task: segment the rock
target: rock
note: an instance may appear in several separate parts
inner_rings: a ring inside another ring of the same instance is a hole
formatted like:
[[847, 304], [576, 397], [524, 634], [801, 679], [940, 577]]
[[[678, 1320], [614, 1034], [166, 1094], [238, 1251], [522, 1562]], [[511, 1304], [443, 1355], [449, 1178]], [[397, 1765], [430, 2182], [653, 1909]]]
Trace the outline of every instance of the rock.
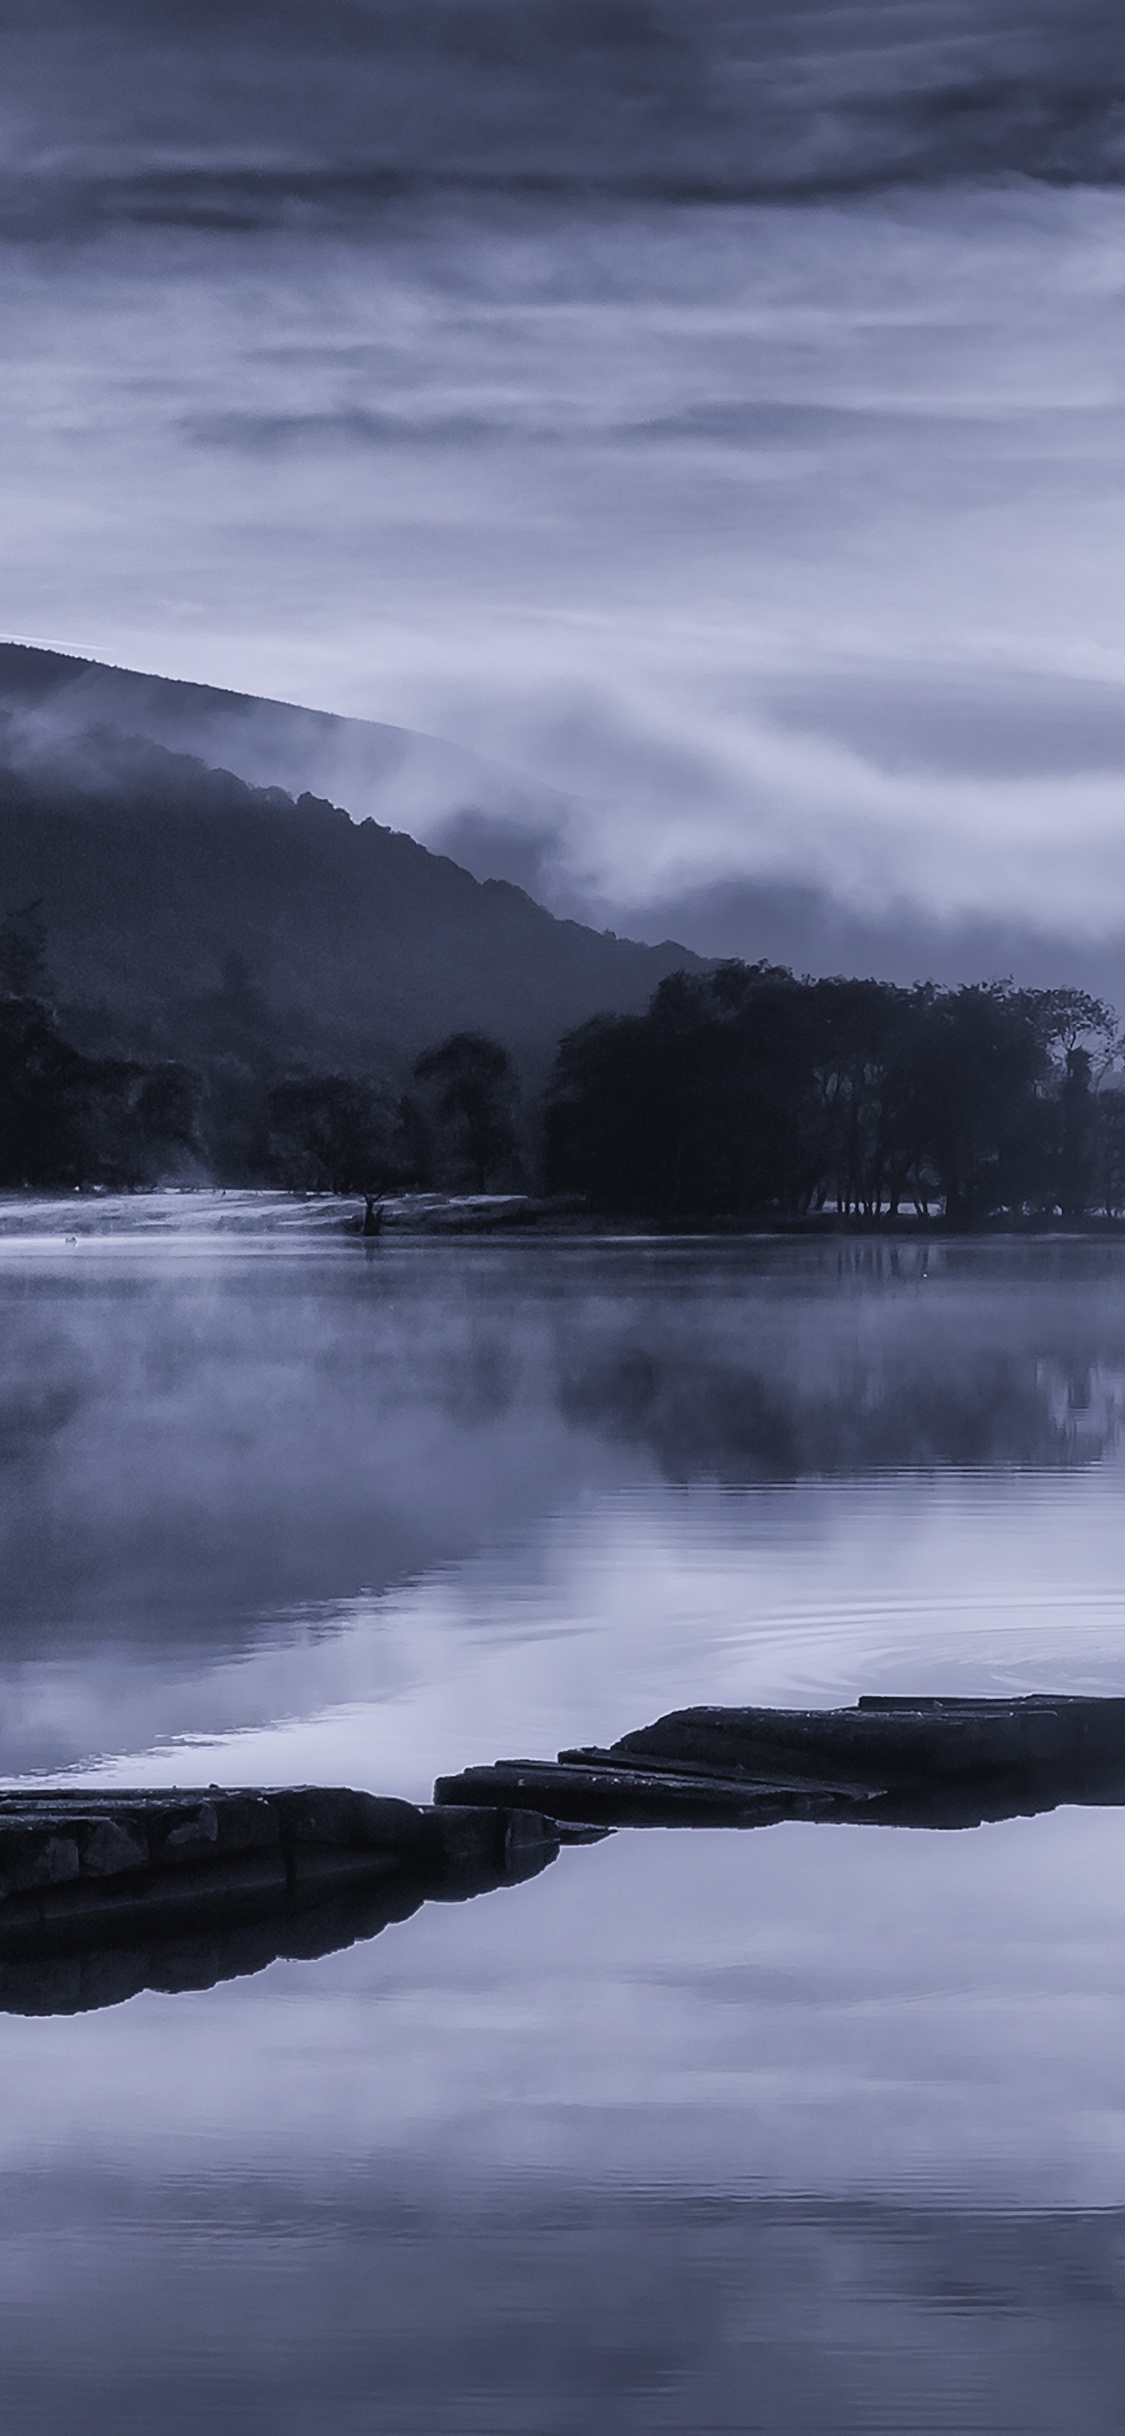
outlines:
[[123, 2000], [138, 1989], [202, 1986], [240, 1971], [260, 1968], [281, 1954], [323, 1953], [406, 1917], [426, 1900], [459, 1900], [530, 1877], [557, 1857], [561, 1831], [536, 1808], [426, 1807], [337, 1786], [228, 1791], [211, 1786], [203, 1796], [174, 1789], [67, 1788], [56, 1792], [0, 1794], [0, 2005], [17, 2011], [75, 2011]]
[[486, 1877], [494, 1885], [518, 1882], [537, 1874], [558, 1856], [561, 1838], [554, 1819], [545, 1814], [540, 1806], [511, 1807], [511, 1793], [482, 1803], [435, 1801], [435, 1806], [423, 1813], [431, 1856], [441, 1872], [444, 1891], [457, 1900], [467, 1879]]
[[574, 1759], [701, 1765], [709, 1770], [761, 1780], [780, 1768], [794, 1776], [834, 1777], [881, 1788], [979, 1776], [999, 1769], [1082, 1763], [1125, 1754], [1125, 1700], [1038, 1696], [1011, 1700], [864, 1698], [851, 1709], [802, 1711], [699, 1708], [670, 1713], [650, 1726], [624, 1736], [605, 1753], [563, 1754]]
[[148, 1841], [140, 1831], [120, 1820], [107, 1816], [80, 1830], [80, 1866], [84, 1874], [99, 1877], [113, 1876], [125, 1871], [147, 1869], [149, 1862]]
[[59, 1885], [77, 1877], [79, 1869], [79, 1845], [72, 1833], [45, 1831], [39, 1814], [25, 1822], [17, 1819], [0, 1827], [0, 1899], [35, 1888]]
[[436, 1804], [481, 1804], [488, 1812], [503, 1804], [539, 1805], [554, 1820], [580, 1822], [588, 1827], [770, 1824], [784, 1817], [821, 1815], [840, 1797], [854, 1804], [854, 1795], [825, 1794], [817, 1787], [805, 1787], [798, 1792], [765, 1784], [749, 1784], [700, 1773], [687, 1774], [593, 1761], [589, 1764], [504, 1761], [436, 1781]]
[[872, 1824], [957, 1827], [1049, 1809], [1062, 1802], [1125, 1802], [1125, 1700], [1037, 1696], [1016, 1700], [864, 1699], [851, 1709], [810, 1711], [698, 1708], [672, 1713], [608, 1746], [563, 1750], [556, 1761], [502, 1761], [439, 1780], [434, 1793], [438, 1804], [537, 1804], [558, 1820], [599, 1822], [605, 1825], [754, 1827], [798, 1819]]
[[392, 1797], [380, 1797], [347, 1788], [316, 1788], [270, 1790], [265, 1796], [279, 1822], [283, 1840], [294, 1846], [309, 1844], [399, 1855], [421, 1855], [427, 1840], [422, 1815], [414, 1804]]

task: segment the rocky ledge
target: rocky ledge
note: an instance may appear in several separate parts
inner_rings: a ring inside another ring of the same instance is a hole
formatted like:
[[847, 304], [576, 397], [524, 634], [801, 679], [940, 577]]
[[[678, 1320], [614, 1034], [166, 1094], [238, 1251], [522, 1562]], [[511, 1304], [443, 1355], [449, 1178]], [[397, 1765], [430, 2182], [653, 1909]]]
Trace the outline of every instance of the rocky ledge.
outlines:
[[343, 1788], [130, 1791], [83, 1788], [0, 1793], [0, 2009], [66, 2013], [119, 2001], [143, 1988], [197, 1988], [289, 1956], [322, 1954], [405, 1918], [427, 1900], [456, 1901], [532, 1877], [555, 1859], [562, 1843], [594, 1839], [616, 1826], [748, 1828], [795, 1821], [957, 1829], [1073, 1803], [1125, 1804], [1125, 1700], [1038, 1696], [1012, 1700], [866, 1697], [849, 1709], [806, 1711], [700, 1707], [674, 1712], [608, 1746], [563, 1750], [555, 1760], [503, 1760], [439, 1780], [429, 1807]]
[[118, 1939], [190, 1935], [249, 1920], [283, 1938], [287, 1919], [355, 1892], [361, 1904], [410, 1910], [427, 1897], [453, 1899], [527, 1877], [554, 1860], [564, 1832], [536, 1811], [510, 1805], [431, 1808], [342, 1788], [224, 1790], [212, 1786], [204, 1794], [175, 1791], [57, 1790], [0, 1794], [0, 1981], [20, 1959]]
[[459, 1806], [505, 1802], [539, 1807], [557, 1819], [617, 1825], [749, 1827], [798, 1820], [955, 1827], [1050, 1809], [1062, 1802], [1125, 1802], [1125, 1700], [1035, 1696], [1012, 1700], [865, 1697], [849, 1709], [800, 1711], [699, 1707], [671, 1713], [607, 1746], [562, 1750], [555, 1761], [504, 1760], [437, 1780], [434, 1802]]

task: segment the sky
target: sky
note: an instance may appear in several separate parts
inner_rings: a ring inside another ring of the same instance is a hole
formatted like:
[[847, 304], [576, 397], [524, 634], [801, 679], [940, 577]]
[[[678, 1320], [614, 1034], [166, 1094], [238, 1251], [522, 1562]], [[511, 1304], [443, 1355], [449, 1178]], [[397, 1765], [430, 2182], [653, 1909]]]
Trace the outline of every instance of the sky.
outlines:
[[790, 0], [290, 0], [7, 0], [0, 36], [0, 441], [5, 469], [0, 630], [122, 663], [427, 730], [546, 783], [522, 829], [509, 801], [460, 842], [561, 905], [639, 932], [754, 953], [763, 903], [842, 938], [926, 939], [944, 924], [1001, 945], [1023, 930], [1097, 943], [1125, 930], [1125, 45], [1117, 10], [1091, 0], [895, 0], [852, 6]]

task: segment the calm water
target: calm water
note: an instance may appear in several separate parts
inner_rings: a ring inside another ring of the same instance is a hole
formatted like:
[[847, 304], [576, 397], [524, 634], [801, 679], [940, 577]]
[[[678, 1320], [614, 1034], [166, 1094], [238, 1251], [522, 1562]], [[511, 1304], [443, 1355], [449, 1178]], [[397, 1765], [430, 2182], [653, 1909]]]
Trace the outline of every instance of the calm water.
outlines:
[[[0, 2412], [14, 2436], [507, 2436], [943, 2433], [1118, 2436], [1125, 2371], [1125, 1812], [1075, 1809], [957, 1834], [789, 1825], [747, 1834], [638, 1832], [566, 1853], [539, 1879], [458, 1905], [433, 1904], [365, 1945], [183, 1996], [150, 1995], [79, 2018], [0, 2017]], [[862, 1691], [1125, 1690], [1125, 1249], [1095, 1245], [503, 1244], [237, 1236], [65, 1241], [49, 1213], [43, 1231], [0, 1243], [0, 1435], [4, 1576], [0, 1772], [162, 1783], [341, 1781], [425, 1799], [439, 1770], [612, 1736], [691, 1701], [849, 1701]]]

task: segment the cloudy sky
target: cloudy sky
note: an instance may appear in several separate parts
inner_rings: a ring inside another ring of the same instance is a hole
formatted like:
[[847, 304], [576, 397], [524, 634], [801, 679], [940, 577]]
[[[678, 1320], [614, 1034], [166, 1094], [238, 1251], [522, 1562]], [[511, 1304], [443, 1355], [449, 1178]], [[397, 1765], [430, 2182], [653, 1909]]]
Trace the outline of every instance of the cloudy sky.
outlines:
[[1098, 938], [1125, 926], [1125, 33], [1096, 0], [316, 0], [7, 0], [0, 34], [3, 630], [120, 662], [432, 730], [547, 781], [568, 799], [551, 833], [510, 843], [556, 898], [653, 928], [754, 950], [737, 925], [763, 885], [778, 903], [832, 903], [858, 926], [971, 920]]

